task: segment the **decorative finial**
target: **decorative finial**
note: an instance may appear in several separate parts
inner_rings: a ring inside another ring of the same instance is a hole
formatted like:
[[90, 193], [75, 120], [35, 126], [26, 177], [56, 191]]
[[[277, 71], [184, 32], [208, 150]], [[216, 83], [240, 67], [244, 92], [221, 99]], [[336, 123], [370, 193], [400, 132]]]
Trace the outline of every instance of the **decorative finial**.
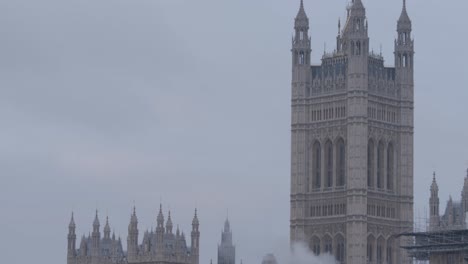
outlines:
[[403, 9], [407, 10], [406, 9], [406, 0], [403, 0]]
[[338, 35], [340, 35], [341, 31], [341, 18], [339, 18], [338, 25]]

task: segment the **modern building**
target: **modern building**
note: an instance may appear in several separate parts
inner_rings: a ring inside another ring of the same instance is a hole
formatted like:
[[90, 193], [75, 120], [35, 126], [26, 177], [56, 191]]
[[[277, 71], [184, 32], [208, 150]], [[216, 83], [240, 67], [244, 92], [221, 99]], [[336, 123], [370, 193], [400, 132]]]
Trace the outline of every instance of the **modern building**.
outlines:
[[315, 254], [332, 253], [340, 263], [352, 264], [375, 263], [409, 263], [410, 259], [401, 247], [410, 242], [406, 239], [395, 235], [413, 230], [413, 166], [414, 42], [411, 35], [412, 23], [407, 13], [405, 0], [396, 27], [397, 37], [394, 42], [394, 67], [385, 65], [382, 55], [371, 52], [366, 10], [361, 0], [354, 0], [348, 6], [346, 20], [342, 28], [339, 20], [335, 51], [323, 54], [320, 64], [311, 63], [311, 38], [316, 38], [313, 27], [309, 36], [309, 20], [302, 0], [295, 20], [292, 47], [292, 89], [291, 158], [290, 235], [291, 242], [306, 242]]
[[224, 230], [222, 231], [221, 240], [221, 244], [218, 245], [218, 264], [235, 264], [235, 245], [233, 244], [232, 233], [230, 226], [230, 222], [227, 218], [224, 224]]
[[131, 216], [128, 228], [127, 247], [127, 252], [123, 250], [120, 238], [116, 239], [114, 235], [110, 236], [110, 228], [108, 218], [104, 230], [104, 236], [101, 240], [100, 225], [97, 210], [94, 221], [92, 234], [82, 237], [80, 247], [76, 249], [76, 226], [74, 220], [73, 214], [69, 225], [68, 244], [67, 264], [165, 264], [199, 264], [199, 241], [200, 237], [199, 226], [199, 222], [196, 209], [192, 222], [191, 247], [187, 246], [185, 235], [178, 227], [174, 234], [172, 220], [169, 212], [165, 228], [162, 210], [161, 206], [157, 218], [157, 225], [156, 230], [147, 231], [143, 234], [142, 243], [139, 245], [139, 235], [138, 222], [135, 207]]

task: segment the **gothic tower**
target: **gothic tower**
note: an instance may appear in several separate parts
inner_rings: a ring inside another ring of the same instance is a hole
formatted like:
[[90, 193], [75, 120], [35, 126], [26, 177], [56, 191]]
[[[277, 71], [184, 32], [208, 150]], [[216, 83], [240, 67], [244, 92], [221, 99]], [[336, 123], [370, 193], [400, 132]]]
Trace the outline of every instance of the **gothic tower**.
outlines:
[[74, 217], [73, 212], [71, 218], [69, 225], [68, 242], [68, 249], [67, 253], [68, 259], [73, 258], [76, 256], [76, 232], [75, 234], [76, 226], [74, 221]]
[[131, 261], [137, 256], [138, 252], [138, 220], [136, 214], [136, 209], [134, 206], [133, 211], [128, 228], [127, 247], [128, 250], [127, 255], [128, 260]]
[[233, 245], [232, 236], [232, 232], [230, 228], [230, 224], [228, 219], [227, 218], [224, 225], [224, 229], [222, 232], [221, 243], [218, 247], [218, 260], [217, 264], [235, 264], [235, 246]]
[[195, 212], [194, 217], [192, 221], [191, 243], [192, 263], [193, 264], [199, 264], [199, 241], [200, 237], [199, 226], [199, 222], [197, 214], [197, 210], [195, 208]]
[[430, 188], [430, 193], [431, 193], [429, 201], [430, 215], [430, 223], [429, 227], [430, 231], [432, 231], [436, 230], [439, 226], [440, 221], [439, 216], [439, 201], [438, 190], [439, 192], [438, 186], [436, 180], [436, 175], [434, 171], [433, 180], [433, 181]]
[[411, 37], [411, 21], [407, 13], [405, 0], [397, 26], [398, 37], [395, 41], [395, 67], [385, 66], [383, 56], [370, 51], [366, 10], [361, 0], [353, 0], [349, 7], [343, 30], [339, 21], [336, 48], [332, 53], [324, 53], [320, 65], [311, 65], [311, 44], [309, 36], [309, 22], [302, 0], [294, 25], [295, 32], [292, 43], [292, 105], [291, 128], [291, 213], [290, 230], [291, 242], [305, 242], [315, 254], [332, 253], [340, 263], [354, 264], [369, 263], [410, 263], [400, 247], [406, 243], [396, 235], [413, 229], [413, 103], [414, 99], [413, 70], [414, 43]]
[[464, 180], [464, 185], [462, 190], [461, 199], [462, 213], [463, 213], [462, 217], [463, 219], [463, 223], [466, 223], [466, 214], [468, 211], [468, 171], [467, 169], [467, 174]]
[[92, 242], [91, 255], [92, 257], [96, 257], [99, 256], [100, 233], [100, 225], [98, 217], [98, 212], [96, 209], [96, 213], [95, 218], [93, 223]]

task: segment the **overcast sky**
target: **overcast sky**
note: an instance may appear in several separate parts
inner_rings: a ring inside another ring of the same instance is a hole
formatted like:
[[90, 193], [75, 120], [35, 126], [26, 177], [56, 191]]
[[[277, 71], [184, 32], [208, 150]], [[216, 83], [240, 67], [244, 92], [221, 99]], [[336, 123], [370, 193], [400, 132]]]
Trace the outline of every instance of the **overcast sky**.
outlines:
[[[155, 225], [158, 205], [162, 201], [166, 216], [170, 207], [174, 221], [188, 234], [195, 206], [199, 208], [201, 227], [201, 264], [216, 258], [221, 229], [228, 210], [237, 250], [237, 259], [244, 259], [244, 264], [259, 263], [264, 254], [287, 246], [289, 235], [290, 133], [290, 52], [294, 18], [299, 6], [299, 0], [40, 0], [0, 0], [0, 248], [2, 262], [11, 264], [36, 263], [64, 264], [66, 260], [66, 237], [71, 211], [75, 212], [78, 237], [90, 231], [95, 208], [99, 209], [102, 226], [108, 214], [112, 228], [126, 240], [131, 207], [136, 203], [140, 232]], [[458, 200], [468, 164], [468, 93], [466, 17], [467, 0], [408, 0], [408, 12], [413, 22], [415, 42], [415, 215], [422, 217], [427, 206], [429, 187], [434, 169], [438, 172], [442, 211], [450, 193]], [[313, 48], [313, 63], [319, 64], [325, 41], [330, 49], [335, 46], [338, 17], [344, 19], [346, 0], [305, 0], [306, 11], [310, 19]], [[366, 0], [371, 47], [379, 52], [381, 43], [387, 66], [393, 65], [393, 46], [397, 20], [401, 11], [401, 1]]]

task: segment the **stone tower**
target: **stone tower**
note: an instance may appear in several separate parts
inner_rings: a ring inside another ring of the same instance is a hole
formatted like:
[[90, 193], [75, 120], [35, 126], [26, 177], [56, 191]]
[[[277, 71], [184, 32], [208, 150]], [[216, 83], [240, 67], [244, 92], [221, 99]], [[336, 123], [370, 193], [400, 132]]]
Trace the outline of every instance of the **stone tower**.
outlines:
[[414, 100], [413, 69], [414, 43], [411, 37], [412, 26], [403, 0], [403, 8], [397, 24], [398, 38], [394, 41], [395, 67], [385, 67], [383, 55], [370, 52], [366, 10], [361, 0], [354, 0], [348, 7], [348, 13], [343, 30], [339, 21], [336, 49], [330, 53], [324, 53], [320, 65], [311, 65], [311, 42], [309, 36], [309, 22], [302, 0], [294, 25], [295, 34], [292, 40], [292, 100], [291, 155], [291, 211], [290, 234], [292, 242], [305, 242], [315, 254], [331, 253], [342, 263], [352, 264], [373, 263], [410, 263], [400, 246], [408, 242], [395, 236], [401, 232], [412, 231], [413, 225], [413, 104]]
[[228, 219], [226, 219], [224, 226], [224, 231], [223, 229], [221, 239], [221, 243], [222, 244], [218, 245], [218, 260], [217, 264], [235, 264], [235, 246], [233, 245], [232, 236], [232, 232], [230, 228], [230, 224]]
[[191, 254], [192, 260], [191, 264], [199, 264], [199, 243], [200, 237], [199, 226], [199, 222], [197, 214], [197, 210], [195, 210], [194, 219], [193, 217], [192, 223], [191, 242]]
[[435, 172], [434, 171], [433, 180], [433, 181], [431, 185], [430, 190], [431, 193], [429, 201], [430, 211], [430, 224], [429, 228], [431, 232], [438, 229], [440, 220], [439, 217], [439, 199], [438, 192], [439, 190], [437, 185]]
[[73, 212], [71, 218], [69, 225], [68, 242], [68, 246], [67, 257], [69, 260], [74, 258], [76, 255], [76, 232], [75, 234], [76, 226], [74, 221], [74, 217]]

